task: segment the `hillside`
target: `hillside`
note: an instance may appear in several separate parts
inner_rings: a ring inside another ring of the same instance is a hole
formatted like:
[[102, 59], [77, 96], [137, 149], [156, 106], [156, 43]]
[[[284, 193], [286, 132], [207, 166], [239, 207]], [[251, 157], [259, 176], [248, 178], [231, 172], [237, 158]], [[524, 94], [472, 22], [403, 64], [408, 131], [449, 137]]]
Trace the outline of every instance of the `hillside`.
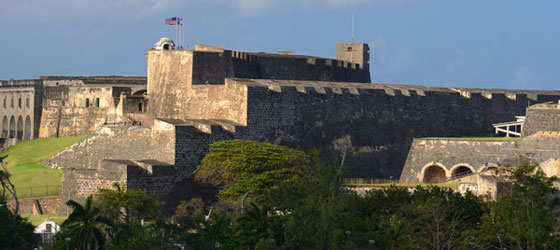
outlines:
[[40, 162], [55, 154], [65, 148], [81, 140], [84, 136], [78, 137], [66, 137], [60, 138], [38, 139], [21, 142], [0, 155], [7, 163], [8, 170], [10, 171], [12, 181], [16, 187], [19, 198], [57, 195], [60, 189], [62, 170], [52, 169], [39, 165]]

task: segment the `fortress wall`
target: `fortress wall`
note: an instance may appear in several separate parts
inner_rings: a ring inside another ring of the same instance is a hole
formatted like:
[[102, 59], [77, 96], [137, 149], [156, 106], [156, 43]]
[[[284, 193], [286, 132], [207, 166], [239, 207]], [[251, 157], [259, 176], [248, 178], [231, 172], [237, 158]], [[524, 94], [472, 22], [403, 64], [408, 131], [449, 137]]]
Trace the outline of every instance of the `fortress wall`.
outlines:
[[[146, 127], [121, 125], [114, 127], [105, 126], [83, 140], [69, 147], [41, 163], [44, 166], [63, 169], [63, 177], [61, 193], [61, 204], [60, 213], [65, 214], [65, 202], [69, 199], [74, 199], [82, 203], [87, 196], [96, 192], [100, 188], [111, 188], [114, 182], [126, 182], [128, 169], [119, 164], [102, 164], [102, 160], [137, 159], [152, 159], [172, 164], [175, 159], [175, 144], [174, 129], [151, 129]], [[156, 179], [152, 180], [148, 178], [144, 180], [141, 178], [131, 185], [144, 186], [141, 182], [150, 181], [159, 181]]]
[[150, 50], [148, 53], [148, 89], [147, 91], [150, 104], [147, 108], [147, 114], [155, 118], [177, 118], [183, 116], [186, 112], [182, 108], [182, 104], [189, 99], [189, 88], [192, 83], [193, 52], [185, 50], [176, 51], [156, 50]]
[[454, 167], [463, 166], [472, 167], [473, 172], [477, 172], [483, 167], [486, 162], [491, 166], [495, 166], [498, 163], [512, 156], [511, 152], [515, 149], [516, 141], [496, 141], [466, 140], [434, 139], [414, 139], [413, 141], [400, 178], [400, 182], [422, 182], [423, 170], [430, 166], [437, 166], [441, 167], [446, 171], [447, 177], [451, 176]]
[[248, 82], [269, 83], [265, 80], [237, 80], [241, 84], [248, 84], [247, 131], [259, 140], [277, 143], [305, 150], [317, 148], [327, 151], [332, 150], [334, 141], [348, 136], [351, 142], [347, 163], [350, 177], [362, 177], [385, 178], [400, 176], [413, 138], [440, 136], [447, 137], [484, 136], [492, 135], [494, 131], [491, 124], [515, 119], [515, 115], [524, 115], [527, 102], [526, 95], [519, 95], [514, 99], [503, 93], [494, 93], [490, 99], [481, 94], [471, 93], [468, 99], [458, 92], [441, 90], [434, 91], [426, 87], [422, 90], [416, 87], [366, 84], [356, 85], [358, 93], [351, 93], [351, 88], [338, 88], [335, 84], [324, 83], [313, 86], [309, 83], [298, 81], [278, 81], [276, 86], [259, 86]]
[[174, 129], [158, 130], [140, 126], [120, 125], [118, 126], [104, 126], [83, 140], [69, 147], [41, 163], [42, 165], [53, 168], [66, 168], [89, 169], [96, 168], [100, 159], [154, 159], [162, 162], [175, 163], [175, 150], [174, 146], [175, 140]]
[[[170, 53], [166, 51], [150, 51], [149, 58], [149, 87], [148, 92], [150, 103], [147, 114], [156, 118], [187, 119], [229, 120], [239, 124], [246, 124], [246, 87], [242, 85], [230, 84], [225, 81], [219, 85], [207, 84], [198, 85], [196, 84], [191, 84], [189, 75], [191, 71], [188, 66], [192, 66], [192, 53]], [[181, 61], [185, 61], [184, 65], [175, 67], [171, 67], [172, 61]], [[216, 55], [218, 53], [208, 53], [196, 52], [198, 56], [200, 54]], [[199, 80], [206, 76], [197, 75]]]
[[371, 82], [369, 69], [362, 69], [355, 63], [351, 63], [337, 60], [299, 56], [287, 56], [264, 54], [263, 55], [255, 54], [259, 65], [260, 77], [257, 79], [271, 79], [294, 80], [334, 81], [337, 82]]
[[108, 108], [59, 107], [50, 107], [52, 108], [47, 108], [42, 111], [42, 119], [40, 124], [39, 137], [40, 138], [75, 136], [85, 135], [92, 133], [105, 122], [106, 115]]
[[176, 181], [177, 181], [176, 168], [171, 165], [166, 165], [142, 164], [146, 166], [132, 165], [127, 165], [127, 189], [141, 190], [150, 196], [161, 200], [169, 194], [172, 190]]
[[[525, 122], [523, 126], [522, 136], [528, 136], [533, 134], [539, 131], [560, 131], [560, 108], [551, 107], [549, 108], [529, 107], [527, 111]], [[551, 105], [556, 107], [556, 104]]]
[[178, 126], [175, 128], [176, 132], [176, 139], [175, 150], [176, 154], [175, 163], [179, 175], [179, 179], [183, 179], [191, 175], [196, 167], [207, 153], [209, 150], [209, 144], [219, 141], [235, 139], [239, 138], [239, 132], [234, 133], [225, 130], [220, 126], [211, 126], [211, 130], [210, 133], [206, 133], [192, 126]]
[[530, 135], [522, 138], [522, 140], [518, 141], [515, 154], [517, 159], [517, 163], [520, 164], [527, 162], [533, 164], [539, 164], [543, 162], [547, 161], [551, 159], [558, 159], [560, 156], [560, 131], [540, 131]]
[[186, 119], [226, 120], [242, 125], [247, 124], [247, 87], [243, 85], [233, 84], [232, 85], [227, 79], [225, 85], [193, 85], [191, 90], [189, 92], [189, 99], [182, 102], [183, 110], [184, 110], [179, 118]]
[[45, 87], [43, 107], [39, 131], [39, 137], [43, 138], [54, 137], [84, 135], [92, 133], [106, 122], [109, 110], [115, 107], [115, 96], [119, 97], [121, 92], [126, 93], [131, 93], [131, 87], [127, 87], [97, 86], [99, 87], [84, 86], [74, 87], [62, 86], [60, 87]]
[[231, 51], [217, 52], [205, 52], [193, 51], [192, 74], [192, 84], [210, 84], [223, 85], [225, 82], [225, 78], [233, 76], [232, 60], [231, 55]]

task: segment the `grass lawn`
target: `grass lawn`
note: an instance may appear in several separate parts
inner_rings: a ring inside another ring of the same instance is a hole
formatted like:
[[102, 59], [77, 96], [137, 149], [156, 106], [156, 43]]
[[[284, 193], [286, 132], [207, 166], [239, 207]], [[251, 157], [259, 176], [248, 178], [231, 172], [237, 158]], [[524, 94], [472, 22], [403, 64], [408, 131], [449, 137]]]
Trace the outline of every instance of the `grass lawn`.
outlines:
[[486, 141], [515, 141], [520, 139], [520, 137], [427, 137], [419, 139], [429, 139], [448, 140], [467, 140]]
[[23, 214], [21, 214], [20, 213], [21, 217], [26, 218], [29, 222], [35, 226], [37, 226], [43, 222], [44, 222], [47, 216], [48, 216], [51, 221], [53, 221], [59, 225], [61, 225], [66, 219], [66, 217], [62, 217], [60, 216], [43, 214], [43, 215]]
[[397, 187], [409, 187], [424, 186], [428, 186], [432, 185], [436, 186], [450, 188], [454, 188], [452, 189], [458, 188], [458, 182], [451, 182], [449, 183], [438, 183], [434, 184], [430, 183], [394, 183], [390, 184], [390, 183], [369, 184], [345, 184], [344, 186], [365, 187], [388, 187], [392, 185], [394, 185]]
[[18, 194], [18, 198], [58, 195], [60, 189], [62, 174], [62, 170], [52, 169], [39, 165], [40, 162], [48, 158], [69, 146], [86, 137], [81, 136], [79, 137], [68, 137], [30, 140], [19, 143], [0, 155], [8, 163], [7, 168], [11, 175], [11, 180], [16, 187]]

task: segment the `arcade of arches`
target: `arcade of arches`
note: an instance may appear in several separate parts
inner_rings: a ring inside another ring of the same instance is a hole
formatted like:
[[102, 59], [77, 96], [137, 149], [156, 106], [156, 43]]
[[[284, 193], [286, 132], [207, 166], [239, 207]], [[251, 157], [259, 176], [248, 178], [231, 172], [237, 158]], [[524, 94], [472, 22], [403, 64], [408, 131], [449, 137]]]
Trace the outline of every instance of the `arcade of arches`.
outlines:
[[449, 173], [447, 169], [443, 165], [439, 164], [429, 164], [424, 167], [420, 179], [421, 182], [428, 183], [438, 183], [447, 181], [451, 179], [462, 177], [473, 173], [475, 172], [472, 167], [471, 167], [466, 164], [457, 164], [456, 166], [452, 167]]
[[19, 140], [23, 140], [32, 138], [32, 124], [30, 116], [26, 116], [25, 119], [21, 116], [17, 117], [17, 121], [15, 116], [11, 116], [8, 120], [8, 116], [3, 116], [0, 129], [1, 133], [1, 138], [15, 138]]

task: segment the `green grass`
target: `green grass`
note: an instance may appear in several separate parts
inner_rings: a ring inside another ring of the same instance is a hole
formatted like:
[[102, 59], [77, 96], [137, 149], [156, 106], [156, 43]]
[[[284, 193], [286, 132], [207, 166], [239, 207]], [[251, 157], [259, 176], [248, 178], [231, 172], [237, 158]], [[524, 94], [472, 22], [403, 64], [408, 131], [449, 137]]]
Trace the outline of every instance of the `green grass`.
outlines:
[[419, 139], [428, 139], [447, 140], [468, 140], [487, 141], [515, 141], [520, 139], [520, 137], [427, 137]]
[[66, 217], [59, 216], [53, 215], [49, 215], [45, 214], [41, 215], [25, 214], [19, 214], [24, 218], [26, 218], [29, 222], [35, 226], [37, 226], [43, 222], [45, 221], [46, 217], [49, 217], [50, 220], [53, 221], [59, 225], [61, 225], [66, 219]]
[[66, 137], [60, 138], [38, 139], [26, 141], [19, 143], [0, 155], [8, 163], [7, 168], [11, 175], [10, 179], [16, 187], [18, 194], [18, 198], [35, 197], [58, 195], [60, 189], [62, 174], [62, 170], [52, 169], [39, 165], [40, 162], [48, 158], [69, 146], [86, 137], [81, 136], [79, 137]]
[[459, 183], [455, 182], [450, 182], [448, 183], [434, 183], [436, 184], [430, 183], [394, 183], [390, 184], [390, 183], [369, 184], [344, 184], [344, 186], [357, 187], [388, 187], [392, 185], [396, 186], [397, 187], [406, 187], [427, 186], [432, 185], [436, 186], [450, 188], [458, 188]]

